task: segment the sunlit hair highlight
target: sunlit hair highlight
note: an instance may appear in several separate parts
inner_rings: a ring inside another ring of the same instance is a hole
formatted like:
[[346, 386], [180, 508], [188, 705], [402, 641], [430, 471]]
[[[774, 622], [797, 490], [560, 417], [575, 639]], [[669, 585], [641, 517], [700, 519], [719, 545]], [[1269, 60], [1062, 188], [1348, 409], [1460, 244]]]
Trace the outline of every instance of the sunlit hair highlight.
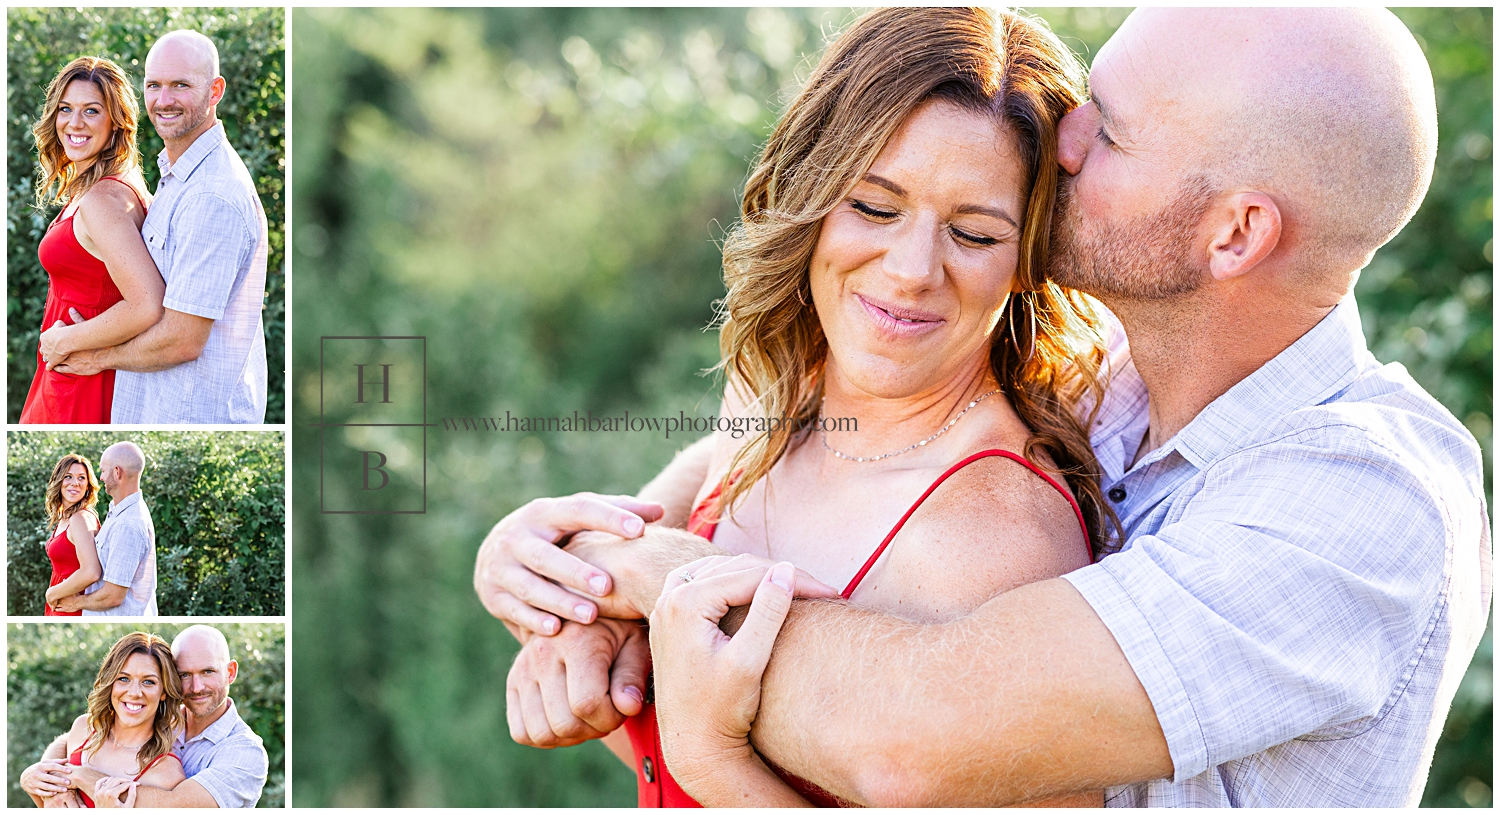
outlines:
[[[80, 196], [101, 179], [110, 176], [129, 176], [141, 166], [141, 158], [136, 139], [139, 116], [139, 107], [134, 90], [122, 69], [111, 60], [100, 57], [81, 57], [69, 63], [48, 85], [42, 115], [31, 128], [40, 162], [35, 191], [36, 203], [42, 207], [64, 204]], [[99, 90], [112, 126], [110, 143], [82, 170], [67, 157], [56, 127], [57, 113], [67, 88], [75, 80], [91, 82]]]
[[786, 454], [797, 431], [816, 419], [822, 397], [827, 344], [810, 298], [809, 266], [824, 217], [843, 200], [906, 119], [924, 102], [937, 98], [995, 119], [1015, 140], [1027, 175], [1028, 195], [1016, 279], [1023, 293], [1010, 299], [992, 341], [990, 367], [1016, 410], [1032, 431], [1024, 452], [1030, 458], [1045, 449], [1081, 502], [1096, 556], [1119, 525], [1100, 492], [1098, 467], [1078, 405], [1101, 403], [1100, 369], [1105, 356], [1094, 300], [1046, 280], [1046, 257], [1057, 184], [1057, 124], [1064, 114], [1083, 102], [1083, 70], [1076, 58], [1042, 23], [1013, 13], [973, 8], [885, 8], [864, 15], [831, 43], [803, 88], [786, 109], [751, 170], [742, 199], [741, 218], [726, 238], [722, 256], [727, 293], [719, 312], [721, 363], [732, 387], [743, 385], [755, 412], [768, 417], [788, 417], [787, 429], [758, 437], [739, 450], [722, 484], [721, 509], [729, 510]]

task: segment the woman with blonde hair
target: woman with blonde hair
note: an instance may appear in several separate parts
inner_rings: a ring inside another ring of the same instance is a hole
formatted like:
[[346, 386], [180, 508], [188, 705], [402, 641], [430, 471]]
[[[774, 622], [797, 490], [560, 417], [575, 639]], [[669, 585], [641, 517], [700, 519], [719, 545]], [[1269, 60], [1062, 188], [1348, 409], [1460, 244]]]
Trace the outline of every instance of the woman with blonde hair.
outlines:
[[136, 137], [139, 108], [132, 85], [118, 65], [102, 57], [81, 57], [70, 62], [48, 86], [42, 115], [32, 128], [40, 166], [36, 188], [37, 207], [63, 206], [41, 241], [38, 252], [49, 281], [37, 357], [37, 367], [20, 417], [22, 423], [109, 423], [115, 372], [107, 371], [86, 377], [49, 369], [73, 352], [117, 345], [148, 329], [162, 316], [165, 285], [140, 234], [150, 196], [144, 180]]
[[45, 495], [45, 510], [53, 537], [45, 543], [46, 553], [52, 565], [52, 575], [46, 595], [45, 616], [81, 616], [81, 611], [66, 612], [57, 610], [54, 604], [62, 598], [80, 593], [102, 576], [102, 568], [96, 549], [95, 534], [101, 525], [93, 509], [99, 495], [99, 486], [89, 460], [81, 455], [71, 453], [63, 456], [54, 467]]
[[[136, 631], [116, 641], [102, 662], [88, 698], [88, 712], [77, 717], [66, 737], [69, 763], [76, 766], [87, 765], [105, 774], [90, 794], [78, 793], [84, 807], [129, 807], [134, 805], [136, 785], [142, 784], [169, 790], [186, 779], [180, 759], [171, 751], [182, 725], [182, 686], [170, 648], [161, 637]], [[76, 806], [70, 792], [46, 798], [32, 794], [37, 806]]]
[[[888, 8], [867, 13], [832, 43], [764, 146], [745, 187], [740, 219], [726, 243], [720, 345], [728, 382], [722, 414], [764, 433], [721, 432], [689, 529], [738, 557], [705, 559], [672, 572], [651, 619], [654, 703], [632, 718], [607, 742], [636, 769], [641, 806], [838, 804], [836, 798], [760, 760], [748, 742], [775, 625], [741, 629], [757, 646], [731, 645], [712, 621], [681, 608], [673, 594], [713, 582], [726, 592], [720, 612], [749, 602], [769, 562], [766, 580], [807, 595], [792, 563], [853, 604], [929, 624], [961, 618], [1000, 592], [1084, 567], [1103, 551], [1117, 522], [1102, 498], [1088, 432], [1090, 405], [1098, 405], [1105, 350], [1093, 301], [1047, 280], [1045, 271], [1058, 171], [1055, 158], [1058, 122], [1083, 100], [1082, 66], [1044, 25], [1017, 14], [970, 8]], [[516, 688], [512, 730], [542, 731], [546, 711]], [[1074, 806], [1101, 805], [1100, 793], [1041, 803]]]

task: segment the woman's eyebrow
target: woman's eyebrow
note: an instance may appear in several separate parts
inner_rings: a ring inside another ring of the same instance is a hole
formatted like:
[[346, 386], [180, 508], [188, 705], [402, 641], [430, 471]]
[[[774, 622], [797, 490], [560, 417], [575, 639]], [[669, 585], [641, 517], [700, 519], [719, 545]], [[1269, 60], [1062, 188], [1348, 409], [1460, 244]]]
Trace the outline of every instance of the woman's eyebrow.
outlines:
[[960, 206], [955, 210], [957, 214], [978, 214], [990, 216], [1006, 222], [1015, 228], [1020, 229], [1018, 221], [1008, 213], [1001, 209], [980, 205], [966, 204]]
[[872, 173], [867, 173], [862, 180], [883, 188], [899, 196], [906, 197], [908, 194], [905, 189], [895, 182]]

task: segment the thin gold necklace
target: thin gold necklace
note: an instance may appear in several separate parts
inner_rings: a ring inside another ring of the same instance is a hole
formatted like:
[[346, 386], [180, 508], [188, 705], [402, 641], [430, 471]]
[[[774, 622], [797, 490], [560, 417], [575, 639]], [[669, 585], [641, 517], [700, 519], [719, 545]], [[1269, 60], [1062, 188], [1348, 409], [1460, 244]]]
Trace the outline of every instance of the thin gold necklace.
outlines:
[[872, 462], [896, 456], [923, 446], [944, 434], [965, 415], [968, 411], [987, 398], [1000, 392], [1000, 389], [995, 389], [974, 399], [950, 421], [929, 437], [897, 451], [871, 457], [849, 456], [831, 447], [826, 440], [826, 433], [823, 429], [823, 415], [821, 405], [818, 417], [818, 429], [820, 440], [824, 448], [840, 459], [856, 462]]

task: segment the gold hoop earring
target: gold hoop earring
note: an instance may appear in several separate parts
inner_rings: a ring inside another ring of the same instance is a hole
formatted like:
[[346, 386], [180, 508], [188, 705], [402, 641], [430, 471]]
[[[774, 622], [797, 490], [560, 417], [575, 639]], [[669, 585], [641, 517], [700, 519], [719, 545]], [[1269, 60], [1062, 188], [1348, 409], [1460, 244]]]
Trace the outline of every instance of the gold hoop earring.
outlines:
[[[1021, 364], [1024, 365], [1030, 362], [1035, 353], [1036, 335], [1036, 321], [1035, 306], [1030, 297], [1028, 292], [1019, 292], [1007, 310], [1007, 317], [1011, 341], [1017, 353], [1022, 359]], [[1019, 309], [1023, 309], [1027, 312], [1028, 338], [1024, 350], [1016, 329], [1015, 312]]]

